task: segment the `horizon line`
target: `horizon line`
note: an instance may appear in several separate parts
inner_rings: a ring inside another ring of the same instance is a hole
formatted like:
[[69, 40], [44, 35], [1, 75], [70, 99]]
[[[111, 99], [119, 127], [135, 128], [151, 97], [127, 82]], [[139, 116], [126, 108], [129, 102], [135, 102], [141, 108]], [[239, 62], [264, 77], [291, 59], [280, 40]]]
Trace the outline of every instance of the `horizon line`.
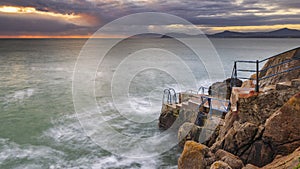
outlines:
[[[93, 37], [93, 35], [91, 34], [89, 35], [0, 35], [0, 39], [113, 39], [124, 38], [124, 35], [108, 35], [97, 37]], [[225, 30], [214, 33], [205, 33], [207, 36], [216, 34], [221, 33], [225, 31], [235, 32], [244, 33], [248, 33], [252, 32], [255, 33], [252, 31], [233, 31], [229, 29], [223, 29]], [[291, 28], [285, 27], [279, 29], [266, 31], [254, 31], [257, 32], [270, 32], [283, 29], [297, 30], [300, 31], [300, 29]], [[169, 32], [172, 33], [177, 33], [175, 32]], [[165, 35], [167, 35], [166, 33]]]

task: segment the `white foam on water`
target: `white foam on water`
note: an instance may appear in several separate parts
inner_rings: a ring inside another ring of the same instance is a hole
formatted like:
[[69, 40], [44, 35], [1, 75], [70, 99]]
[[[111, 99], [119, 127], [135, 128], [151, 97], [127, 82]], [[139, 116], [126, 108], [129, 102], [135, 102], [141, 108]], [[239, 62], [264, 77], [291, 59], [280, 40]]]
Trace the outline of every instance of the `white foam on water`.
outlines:
[[[23, 145], [20, 145], [11, 141], [7, 139], [0, 138], [0, 166], [6, 162], [12, 161], [25, 160], [33, 161], [37, 163], [44, 160], [55, 161], [59, 161], [65, 155], [62, 151], [56, 150], [46, 146]], [[23, 168], [31, 168], [28, 166], [23, 166]], [[31, 166], [34, 168], [36, 167]]]
[[[147, 169], [158, 168], [162, 163], [159, 156], [150, 158], [143, 158], [143, 156], [150, 156], [142, 153], [143, 151], [137, 149], [133, 151], [140, 151], [141, 157], [137, 159], [138, 158], [130, 158], [120, 157], [116, 155], [104, 153], [104, 151], [86, 136], [78, 122], [75, 115], [69, 115], [64, 117], [53, 121], [54, 126], [43, 133], [43, 139], [47, 138], [53, 141], [56, 146], [63, 146], [73, 150], [84, 150], [90, 152], [86, 155], [76, 159], [72, 159], [71, 161], [65, 161], [61, 162], [60, 166], [64, 166], [64, 168], [93, 168], [97, 169], [116, 168], [138, 168]], [[52, 168], [57, 168], [54, 164]], [[111, 142], [107, 142], [107, 144], [111, 144]], [[95, 130], [99, 130], [96, 127]]]
[[31, 67], [31, 70], [34, 71], [46, 71], [50, 72], [48, 71], [62, 72], [60, 71], [72, 73], [74, 71], [71, 69], [69, 69], [61, 67], [45, 67], [47, 68], [39, 67]]
[[15, 91], [14, 93], [10, 94], [4, 96], [4, 101], [5, 103], [16, 102], [22, 102], [24, 100], [29, 98], [34, 95], [35, 91], [35, 89], [31, 88], [27, 88], [27, 89]]

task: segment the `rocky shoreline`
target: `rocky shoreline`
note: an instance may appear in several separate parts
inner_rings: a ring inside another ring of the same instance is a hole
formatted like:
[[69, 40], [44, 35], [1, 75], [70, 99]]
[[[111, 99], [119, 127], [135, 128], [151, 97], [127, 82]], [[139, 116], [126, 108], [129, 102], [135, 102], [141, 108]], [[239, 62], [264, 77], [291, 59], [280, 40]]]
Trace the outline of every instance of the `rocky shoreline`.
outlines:
[[[200, 118], [205, 121], [199, 121], [199, 112], [204, 112], [211, 113], [211, 107], [197, 103], [197, 99], [203, 99], [203, 95], [180, 93], [179, 103], [169, 104], [163, 105], [162, 112], [159, 119], [159, 126], [163, 129], [169, 129], [175, 122], [178, 127], [174, 129], [178, 134], [179, 146], [184, 147], [181, 155], [178, 161], [178, 169], [252, 169], [263, 168], [270, 169], [277, 168], [296, 169], [300, 168], [300, 69], [283, 73], [260, 82], [261, 88], [259, 92], [254, 92], [254, 84], [252, 80], [243, 82], [239, 81], [237, 87], [230, 88], [230, 79], [213, 84], [210, 88], [210, 95], [213, 95], [212, 91], [221, 90], [221, 96], [225, 101], [230, 99], [231, 107], [229, 111], [219, 110], [219, 116], [204, 116]], [[285, 64], [280, 65], [259, 73], [259, 77], [266, 77], [275, 72], [285, 71], [287, 68], [300, 67], [300, 48], [296, 49], [283, 53], [267, 61], [262, 69], [271, 65], [279, 64], [292, 59], [292, 61]], [[207, 127], [207, 122], [215, 123], [211, 131]], [[220, 116], [220, 120], [207, 120], [207, 118], [213, 119]], [[208, 103], [213, 105], [213, 100]]]

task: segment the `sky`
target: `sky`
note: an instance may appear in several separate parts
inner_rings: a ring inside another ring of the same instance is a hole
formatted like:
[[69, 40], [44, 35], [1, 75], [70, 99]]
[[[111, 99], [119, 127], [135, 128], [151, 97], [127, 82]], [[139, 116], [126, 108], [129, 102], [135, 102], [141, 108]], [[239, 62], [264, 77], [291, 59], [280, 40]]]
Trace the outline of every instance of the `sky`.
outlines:
[[[300, 0], [196, 0], [193, 1], [189, 0], [0, 0], [0, 38], [40, 38], [48, 37], [59, 38], [84, 38], [89, 37], [102, 26], [114, 20], [126, 15], [143, 12], [161, 12], [175, 15], [184, 18], [195, 25], [204, 32], [209, 34], [212, 33], [221, 32], [225, 30], [245, 32], [258, 31], [269, 31], [283, 28], [300, 29]], [[186, 27], [182, 26], [179, 28], [183, 29]]]

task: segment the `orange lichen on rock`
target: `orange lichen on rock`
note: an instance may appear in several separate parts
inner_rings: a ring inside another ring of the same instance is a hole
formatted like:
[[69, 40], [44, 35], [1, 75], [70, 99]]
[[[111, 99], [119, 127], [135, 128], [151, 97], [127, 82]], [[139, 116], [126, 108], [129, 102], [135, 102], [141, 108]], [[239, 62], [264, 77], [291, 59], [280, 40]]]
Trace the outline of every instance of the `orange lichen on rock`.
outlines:
[[207, 152], [208, 154], [209, 148], [204, 145], [197, 143], [193, 141], [187, 141], [185, 144], [184, 149], [178, 161], [178, 169], [204, 169], [206, 165], [205, 162], [204, 157]]
[[287, 105], [289, 105], [289, 107], [295, 110], [300, 111], [300, 93], [297, 94], [293, 97], [287, 102]]

